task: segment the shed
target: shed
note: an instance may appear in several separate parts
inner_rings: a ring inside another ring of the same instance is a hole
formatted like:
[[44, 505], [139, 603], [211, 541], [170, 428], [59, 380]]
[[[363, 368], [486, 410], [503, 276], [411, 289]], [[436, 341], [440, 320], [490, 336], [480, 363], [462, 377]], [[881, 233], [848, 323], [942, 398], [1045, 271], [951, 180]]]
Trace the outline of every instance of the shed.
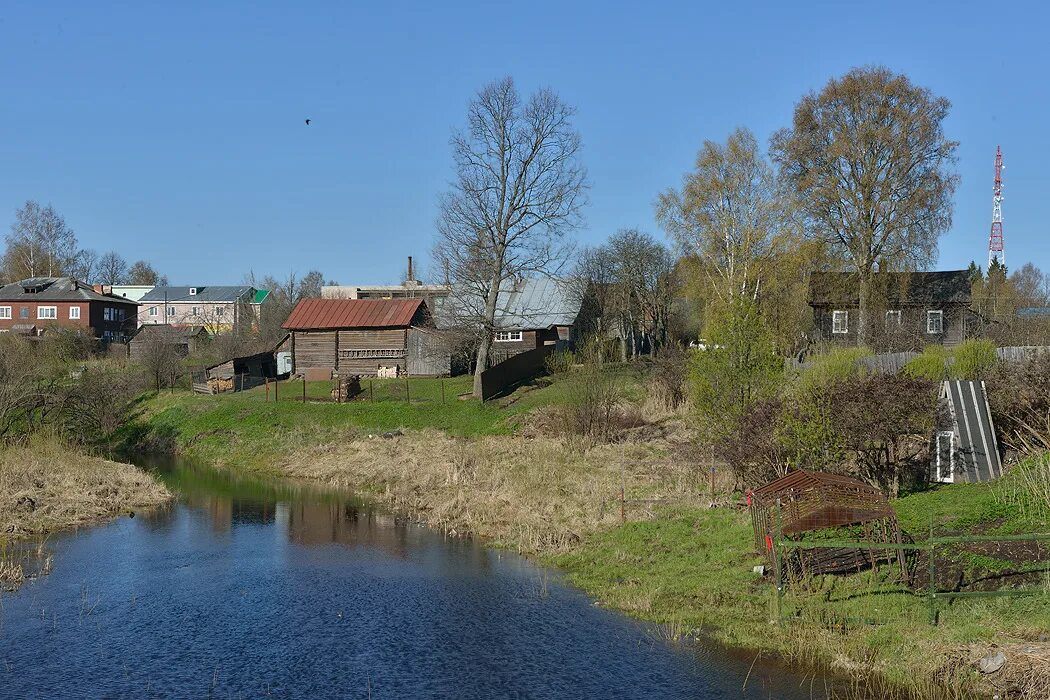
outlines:
[[[823, 472], [796, 470], [749, 493], [748, 498], [757, 548], [771, 558], [773, 545], [778, 536], [796, 536], [821, 529], [862, 525], [867, 540], [888, 543], [901, 543], [901, 536], [895, 512], [882, 490], [854, 478]], [[904, 568], [903, 552], [885, 549], [882, 553], [850, 548], [800, 549], [799, 565], [810, 573], [837, 573], [855, 570], [888, 555], [896, 556]]]
[[931, 468], [931, 478], [942, 483], [973, 482], [988, 481], [1002, 476], [1002, 464], [994, 426], [987, 400], [984, 383], [980, 381], [947, 380], [942, 383], [941, 401], [947, 410], [942, 412], [942, 417], [935, 437]]
[[330, 378], [333, 373], [376, 375], [381, 368], [395, 368], [399, 373], [408, 370], [409, 329], [433, 325], [424, 299], [307, 299], [299, 302], [282, 326], [288, 331], [294, 372], [313, 378]]

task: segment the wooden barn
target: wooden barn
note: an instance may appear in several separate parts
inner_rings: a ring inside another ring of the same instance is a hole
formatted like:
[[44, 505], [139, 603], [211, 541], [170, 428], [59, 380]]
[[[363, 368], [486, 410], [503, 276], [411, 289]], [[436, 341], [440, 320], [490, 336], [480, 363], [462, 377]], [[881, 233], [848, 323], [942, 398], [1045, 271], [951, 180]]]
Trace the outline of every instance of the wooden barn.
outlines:
[[409, 341], [414, 329], [433, 327], [430, 315], [424, 299], [307, 299], [299, 302], [283, 325], [290, 335], [284, 344], [292, 353], [292, 371], [311, 379], [330, 379], [335, 372], [341, 375], [356, 374], [373, 376], [410, 372], [413, 368], [409, 366]]

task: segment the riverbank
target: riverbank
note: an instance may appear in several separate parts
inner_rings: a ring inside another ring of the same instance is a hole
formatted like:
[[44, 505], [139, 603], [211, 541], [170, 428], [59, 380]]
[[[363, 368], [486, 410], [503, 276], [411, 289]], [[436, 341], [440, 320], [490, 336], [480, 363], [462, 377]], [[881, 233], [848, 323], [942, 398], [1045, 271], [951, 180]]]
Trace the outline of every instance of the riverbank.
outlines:
[[22, 562], [14, 554], [7, 556], [9, 545], [23, 538], [49, 534], [56, 531], [95, 523], [166, 502], [172, 497], [170, 492], [152, 476], [133, 466], [82, 454], [49, 443], [41, 443], [26, 447], [11, 447], [0, 450], [0, 545], [0, 585], [17, 588], [24, 576]]
[[[955, 697], [977, 686], [1020, 693], [1021, 683], [1033, 681], [1050, 652], [1044, 635], [1050, 628], [1050, 600], [1043, 596], [953, 601], [944, 607], [940, 626], [929, 626], [924, 600], [905, 591], [881, 591], [867, 576], [838, 577], [807, 598], [807, 612], [775, 625], [769, 581], [751, 571], [761, 560], [754, 552], [749, 518], [727, 483], [716, 480], [712, 509], [708, 468], [681, 419], [666, 415], [624, 435], [624, 442], [589, 447], [530, 431], [519, 401], [503, 406], [473, 407], [486, 412], [487, 430], [457, 437], [440, 430], [404, 428], [402, 435], [381, 436], [397, 424], [373, 423], [379, 408], [302, 403], [297, 409], [239, 398], [174, 396], [150, 407], [149, 423], [166, 432], [181, 452], [239, 470], [248, 465], [269, 472], [367, 492], [384, 504], [447, 531], [480, 536], [495, 545], [514, 549], [561, 568], [600, 604], [665, 624], [677, 633], [700, 633], [726, 644], [759, 650], [802, 663], [828, 664], [869, 684], [880, 683], [924, 697]], [[1009, 494], [1015, 484], [1008, 479], [994, 484], [959, 485], [908, 496], [895, 502], [903, 529], [915, 540], [924, 538], [930, 516], [954, 520], [956, 531], [1031, 531], [1046, 518]], [[971, 578], [1016, 564], [1008, 553], [960, 553], [958, 570]], [[971, 664], [994, 647], [1006, 650], [1011, 661], [995, 679], [977, 678]], [[553, 386], [527, 395], [534, 406], [542, 406]]]

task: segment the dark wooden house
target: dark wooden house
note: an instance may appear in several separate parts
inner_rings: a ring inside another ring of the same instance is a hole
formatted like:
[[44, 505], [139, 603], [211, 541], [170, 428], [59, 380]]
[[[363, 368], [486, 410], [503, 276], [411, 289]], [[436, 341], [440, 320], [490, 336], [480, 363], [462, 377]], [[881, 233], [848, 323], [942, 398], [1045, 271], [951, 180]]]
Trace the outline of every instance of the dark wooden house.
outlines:
[[[900, 351], [918, 349], [930, 344], [953, 346], [966, 339], [968, 324], [971, 318], [971, 281], [967, 270], [900, 273], [880, 273], [875, 275], [870, 293], [866, 344], [871, 344], [882, 350]], [[856, 273], [814, 273], [811, 278], [809, 303], [813, 310], [815, 341], [846, 345], [858, 345], [859, 307], [859, 280]]]
[[371, 375], [392, 372], [402, 373], [408, 370], [409, 338], [411, 329], [433, 325], [424, 299], [307, 299], [299, 302], [283, 325], [290, 335], [282, 347], [288, 347], [292, 354], [292, 371], [311, 379], [329, 379], [333, 373]]

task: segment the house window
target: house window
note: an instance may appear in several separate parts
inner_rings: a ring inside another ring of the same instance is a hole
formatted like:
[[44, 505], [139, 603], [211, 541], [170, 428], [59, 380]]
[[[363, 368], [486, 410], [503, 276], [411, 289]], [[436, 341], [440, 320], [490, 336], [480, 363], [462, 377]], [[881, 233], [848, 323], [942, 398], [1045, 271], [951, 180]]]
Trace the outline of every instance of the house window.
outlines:
[[927, 334], [939, 334], [943, 333], [943, 311], [939, 310], [927, 311]]
[[27, 307], [21, 307], [20, 310], [20, 319], [28, 319], [29, 317], [29, 308]]
[[8, 306], [0, 306], [0, 319], [12, 319], [12, 307]]
[[494, 339], [497, 342], [518, 342], [522, 340], [522, 331], [496, 331]]
[[111, 322], [122, 321], [124, 320], [124, 310], [112, 307], [106, 307], [103, 312], [103, 320]]
[[199, 314], [199, 308], [197, 307], [192, 307], [191, 309], [191, 313], [193, 317], [197, 317]]
[[167, 316], [171, 317], [176, 315], [176, 307], [172, 306], [169, 306], [167, 310]]
[[217, 306], [215, 310], [216, 314], [219, 316], [223, 316], [225, 312], [225, 307]]
[[40, 306], [37, 310], [37, 319], [57, 319], [57, 307], [53, 306]]
[[197, 289], [198, 288], [192, 287], [190, 288], [189, 289], [189, 293], [192, 297], [193, 296], [197, 294]]
[[832, 324], [832, 332], [835, 334], [846, 334], [848, 331], [848, 311], [837, 311], [833, 311]]
[[149, 315], [152, 316], [157, 316], [158, 314], [158, 308], [155, 306], [149, 308]]
[[71, 306], [69, 309], [69, 319], [74, 320], [78, 320], [81, 318], [80, 314], [81, 310], [79, 306]]
[[890, 310], [886, 312], [885, 319], [886, 325], [887, 327], [898, 326], [898, 327], [902, 325], [902, 312], [899, 310]]

